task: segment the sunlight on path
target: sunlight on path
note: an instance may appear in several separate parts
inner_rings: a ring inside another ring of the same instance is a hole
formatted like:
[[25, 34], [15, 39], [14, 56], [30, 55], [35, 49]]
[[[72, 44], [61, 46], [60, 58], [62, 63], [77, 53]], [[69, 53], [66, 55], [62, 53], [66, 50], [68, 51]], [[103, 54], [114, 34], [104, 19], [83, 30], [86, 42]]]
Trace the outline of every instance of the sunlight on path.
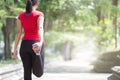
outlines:
[[107, 77], [111, 74], [102, 74], [88, 73], [45, 73], [40, 79], [35, 77], [32, 78], [35, 80], [107, 80]]
[[93, 68], [92, 62], [97, 58], [97, 53], [95, 53], [95, 47], [93, 43], [93, 40], [92, 39], [88, 40], [85, 40], [81, 38], [82, 39], [78, 41], [80, 42], [76, 41], [79, 42], [74, 45], [79, 45], [75, 47], [73, 53], [74, 53], [73, 55], [73, 59], [68, 61], [64, 61], [63, 58], [59, 57], [60, 58], [53, 59], [47, 62], [47, 64], [45, 64], [45, 72], [81, 72], [79, 73], [84, 72], [90, 72]]

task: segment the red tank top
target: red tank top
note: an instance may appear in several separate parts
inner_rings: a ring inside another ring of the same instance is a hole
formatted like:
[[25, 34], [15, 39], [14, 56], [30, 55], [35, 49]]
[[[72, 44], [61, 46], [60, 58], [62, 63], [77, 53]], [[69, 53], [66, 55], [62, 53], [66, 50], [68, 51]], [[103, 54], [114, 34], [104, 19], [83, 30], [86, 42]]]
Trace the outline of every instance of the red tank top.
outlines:
[[23, 36], [22, 40], [31, 40], [40, 41], [40, 38], [38, 32], [38, 27], [37, 23], [38, 17], [43, 16], [44, 18], [44, 14], [42, 12], [36, 11], [32, 11], [28, 17], [26, 14], [26, 12], [23, 12], [19, 14], [18, 19], [21, 21], [24, 32], [24, 36]]

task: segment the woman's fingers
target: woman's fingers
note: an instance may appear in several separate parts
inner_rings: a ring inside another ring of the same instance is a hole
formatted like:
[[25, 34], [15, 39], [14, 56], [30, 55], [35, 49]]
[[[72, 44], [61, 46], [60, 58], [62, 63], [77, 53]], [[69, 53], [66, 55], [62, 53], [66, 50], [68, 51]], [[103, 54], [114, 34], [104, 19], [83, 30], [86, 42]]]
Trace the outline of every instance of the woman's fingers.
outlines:
[[32, 46], [32, 49], [35, 50], [40, 50], [41, 48], [41, 46], [37, 46], [36, 48], [36, 46]]
[[34, 43], [32, 46], [32, 48], [36, 55], [40, 55], [41, 47], [42, 46], [38, 43]]
[[12, 57], [13, 59], [17, 59], [18, 58], [16, 53], [13, 53]]
[[34, 51], [36, 55], [40, 55], [41, 47], [33, 47], [33, 51]]
[[18, 55], [17, 51], [14, 51], [13, 55], [12, 56], [13, 59], [17, 59], [18, 57], [17, 53]]

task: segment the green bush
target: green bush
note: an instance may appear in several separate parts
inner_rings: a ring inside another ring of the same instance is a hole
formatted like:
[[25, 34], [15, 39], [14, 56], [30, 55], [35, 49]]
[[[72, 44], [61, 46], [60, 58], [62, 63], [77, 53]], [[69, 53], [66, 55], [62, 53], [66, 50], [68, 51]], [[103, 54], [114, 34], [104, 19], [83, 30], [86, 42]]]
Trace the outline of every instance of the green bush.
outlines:
[[[56, 57], [57, 56], [60, 55], [61, 48], [62, 44], [66, 43], [67, 42], [71, 42], [73, 46], [75, 42], [76, 44], [76, 41], [79, 41], [79, 39], [78, 35], [75, 35], [75, 33], [69, 32], [63, 32], [49, 31], [51, 32], [46, 32], [45, 35], [45, 50], [47, 55], [45, 56], [48, 57], [54, 57], [52, 56]], [[47, 54], [47, 50], [52, 49], [50, 48], [54, 47], [54, 52], [51, 54]], [[55, 56], [53, 55], [57, 55]]]

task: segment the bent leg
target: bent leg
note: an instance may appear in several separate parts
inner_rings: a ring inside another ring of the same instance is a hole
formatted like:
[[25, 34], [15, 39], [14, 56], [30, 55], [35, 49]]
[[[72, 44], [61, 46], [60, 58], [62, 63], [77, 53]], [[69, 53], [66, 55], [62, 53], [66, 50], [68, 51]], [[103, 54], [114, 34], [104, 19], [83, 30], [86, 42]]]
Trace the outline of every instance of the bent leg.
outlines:
[[[38, 77], [41, 77], [43, 75], [44, 69], [44, 44], [41, 49], [41, 52], [39, 56], [38, 55], [34, 55], [33, 60], [33, 74]], [[35, 54], [35, 53], [34, 52], [34, 54]]]

